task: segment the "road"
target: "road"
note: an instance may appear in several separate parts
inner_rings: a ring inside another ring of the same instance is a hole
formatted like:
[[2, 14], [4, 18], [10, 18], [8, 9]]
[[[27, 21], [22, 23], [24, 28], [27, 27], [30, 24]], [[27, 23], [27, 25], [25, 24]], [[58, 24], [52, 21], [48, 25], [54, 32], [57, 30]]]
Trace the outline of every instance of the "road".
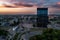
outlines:
[[[6, 40], [4, 36], [0, 36], [0, 40]], [[4, 38], [3, 39], [3, 37], [4, 37]]]
[[25, 40], [29, 40], [30, 37], [41, 34], [43, 32], [41, 31], [35, 31], [33, 32], [29, 32], [25, 34], [22, 35], [20, 40], [23, 40], [21, 39]]

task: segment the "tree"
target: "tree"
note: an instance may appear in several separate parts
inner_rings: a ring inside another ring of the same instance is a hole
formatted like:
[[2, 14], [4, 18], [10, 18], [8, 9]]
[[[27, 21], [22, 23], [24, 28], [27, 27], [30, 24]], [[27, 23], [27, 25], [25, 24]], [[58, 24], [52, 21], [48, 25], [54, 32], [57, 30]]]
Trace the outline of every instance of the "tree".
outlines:
[[42, 35], [36, 35], [30, 38], [30, 40], [60, 40], [60, 30], [52, 29], [44, 29]]
[[4, 30], [0, 30], [0, 35], [2, 35], [7, 36], [8, 34], [8, 32]]

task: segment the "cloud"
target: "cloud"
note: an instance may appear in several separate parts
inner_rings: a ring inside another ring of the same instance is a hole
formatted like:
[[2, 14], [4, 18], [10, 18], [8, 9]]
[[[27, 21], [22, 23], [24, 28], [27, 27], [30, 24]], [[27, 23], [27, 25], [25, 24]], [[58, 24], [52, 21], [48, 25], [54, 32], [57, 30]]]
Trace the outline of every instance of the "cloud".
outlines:
[[49, 5], [49, 14], [60, 14], [60, 2], [59, 2]]
[[[10, 1], [11, 5], [7, 5], [5, 4], [4, 6], [9, 8], [13, 8], [24, 7], [49, 7], [47, 8], [51, 7], [60, 8], [60, 1], [59, 3], [60, 0], [12, 0], [14, 1], [10, 0], [11, 2]], [[9, 0], [7, 0], [7, 1], [8, 1]]]
[[[20, 6], [20, 7], [22, 6], [22, 7], [34, 7], [34, 6], [38, 6], [38, 7], [49, 7], [52, 6], [52, 7], [58, 7], [59, 8], [60, 6], [54, 3], [56, 3], [59, 2], [60, 0], [1, 0], [1, 1], [7, 1], [8, 2], [9, 1], [10, 3], [14, 3], [14, 5], [16, 5], [16, 6], [12, 6], [10, 5], [8, 6], [6, 5], [6, 7], [11, 7], [11, 8], [19, 7]], [[15, 3], [14, 2], [15, 2]], [[31, 3], [31, 4], [30, 4]], [[53, 4], [53, 5], [52, 4]], [[56, 6], [57, 5], [57, 6]]]
[[[3, 4], [2, 8], [4, 5], [4, 7], [11, 8], [18, 8], [21, 7], [19, 8], [24, 7], [37, 7], [36, 4], [30, 3], [26, 4], [28, 3], [13, 3], [9, 4]], [[0, 7], [1, 7], [1, 6], [0, 5]]]
[[[14, 2], [16, 1], [12, 2], [7, 2], [7, 0], [3, 1], [5, 0], [1, 0], [0, 3], [0, 9], [1, 7], [5, 6], [3, 7], [12, 8], [24, 7], [36, 7], [36, 3], [29, 2], [25, 3], [27, 2]], [[2, 6], [2, 5], [3, 5], [3, 6]]]
[[49, 6], [56, 8], [60, 8], [60, 2], [58, 2], [52, 5]]
[[50, 7], [49, 10], [49, 14], [60, 14], [60, 8], [52, 7]]
[[13, 3], [17, 6], [21, 6], [28, 7], [32, 7], [35, 6], [31, 3], [32, 4], [21, 3]]
[[16, 8], [16, 7], [8, 5], [5, 5], [5, 7], [10, 8]]

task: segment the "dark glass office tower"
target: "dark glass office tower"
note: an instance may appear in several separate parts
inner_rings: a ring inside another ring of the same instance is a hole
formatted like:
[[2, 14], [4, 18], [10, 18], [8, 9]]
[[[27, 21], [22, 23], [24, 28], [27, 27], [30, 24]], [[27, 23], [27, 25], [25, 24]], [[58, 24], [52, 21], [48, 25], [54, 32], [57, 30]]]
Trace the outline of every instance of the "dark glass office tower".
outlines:
[[48, 21], [48, 8], [37, 8], [37, 27], [47, 27]]

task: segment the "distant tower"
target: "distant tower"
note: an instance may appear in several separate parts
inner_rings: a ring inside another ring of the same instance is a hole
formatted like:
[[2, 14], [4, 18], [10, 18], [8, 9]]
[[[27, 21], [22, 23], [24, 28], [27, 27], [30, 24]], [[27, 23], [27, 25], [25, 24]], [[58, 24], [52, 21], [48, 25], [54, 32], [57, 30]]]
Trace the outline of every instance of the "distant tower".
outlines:
[[37, 27], [47, 27], [48, 21], [48, 8], [37, 8]]

